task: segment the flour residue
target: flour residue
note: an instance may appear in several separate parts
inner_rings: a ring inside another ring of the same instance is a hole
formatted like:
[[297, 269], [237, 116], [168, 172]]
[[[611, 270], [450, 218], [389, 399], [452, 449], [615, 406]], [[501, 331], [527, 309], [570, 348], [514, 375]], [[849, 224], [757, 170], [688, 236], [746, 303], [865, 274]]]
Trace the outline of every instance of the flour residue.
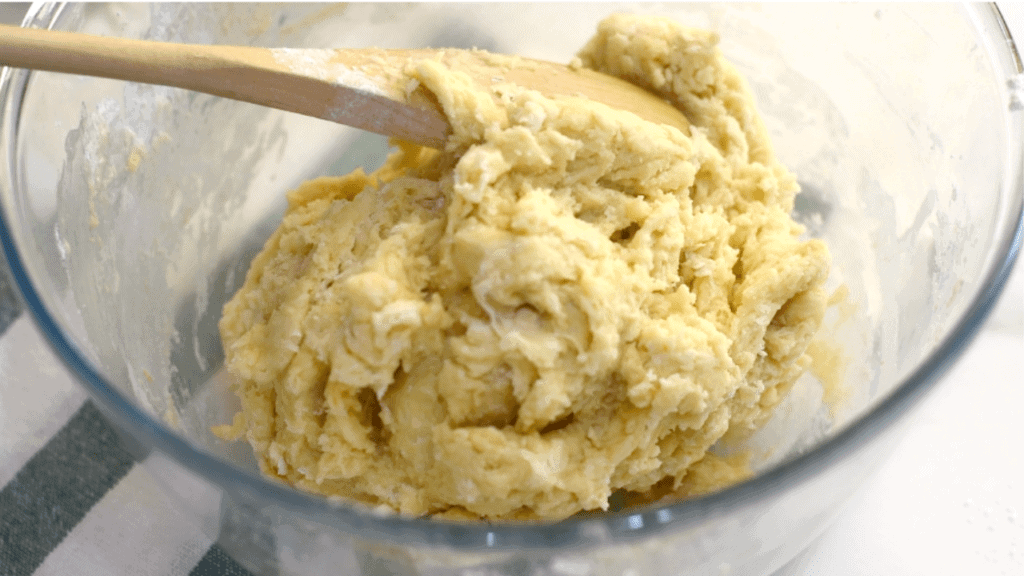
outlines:
[[344, 65], [335, 61], [336, 51], [332, 49], [306, 49], [276, 48], [270, 51], [276, 62], [295, 73], [315, 78], [378, 96], [387, 96], [386, 92], [381, 88], [379, 79], [371, 76], [361, 70]]

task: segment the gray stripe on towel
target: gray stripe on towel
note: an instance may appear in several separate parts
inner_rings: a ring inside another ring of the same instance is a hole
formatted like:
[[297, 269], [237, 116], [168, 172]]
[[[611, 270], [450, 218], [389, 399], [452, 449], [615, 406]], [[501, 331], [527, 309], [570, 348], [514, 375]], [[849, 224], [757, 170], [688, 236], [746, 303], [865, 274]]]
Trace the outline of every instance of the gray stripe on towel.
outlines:
[[252, 576], [252, 574], [229, 556], [219, 545], [215, 543], [210, 548], [204, 556], [190, 572], [188, 576]]
[[87, 401], [68, 422], [16, 475], [0, 492], [0, 572], [0, 576], [29, 576], [60, 543], [98, 501], [126, 475], [133, 465], [132, 457], [121, 447], [119, 438], [91, 401]]

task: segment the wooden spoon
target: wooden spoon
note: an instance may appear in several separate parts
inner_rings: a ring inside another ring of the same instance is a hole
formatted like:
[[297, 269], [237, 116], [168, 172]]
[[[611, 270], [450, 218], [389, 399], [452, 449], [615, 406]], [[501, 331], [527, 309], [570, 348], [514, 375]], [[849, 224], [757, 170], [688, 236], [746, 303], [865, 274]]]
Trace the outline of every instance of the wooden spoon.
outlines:
[[191, 45], [95, 36], [76, 33], [0, 26], [0, 65], [109, 78], [182, 88], [316, 117], [436, 148], [443, 147], [451, 127], [432, 95], [403, 71], [415, 59], [434, 59], [468, 74], [482, 86], [510, 81], [549, 96], [583, 96], [638, 115], [647, 120], [675, 126], [686, 132], [690, 125], [682, 113], [657, 96], [633, 84], [605, 74], [544, 61], [504, 57], [477, 50], [441, 49], [400, 50], [364, 49], [281, 49], [212, 45]]

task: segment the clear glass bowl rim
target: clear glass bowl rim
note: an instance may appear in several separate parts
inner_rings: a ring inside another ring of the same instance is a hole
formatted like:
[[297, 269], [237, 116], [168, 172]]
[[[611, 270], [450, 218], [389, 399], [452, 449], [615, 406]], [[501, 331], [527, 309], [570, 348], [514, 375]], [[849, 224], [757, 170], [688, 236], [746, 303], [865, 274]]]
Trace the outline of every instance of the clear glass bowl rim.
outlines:
[[[659, 505], [549, 523], [462, 523], [396, 516], [380, 516], [362, 507], [340, 504], [269, 481], [197, 449], [123, 395], [81, 354], [45, 307], [19, 253], [7, 201], [0, 208], [0, 240], [14, 279], [28, 311], [56, 354], [120, 428], [151, 450], [159, 451], [228, 494], [251, 497], [288, 513], [366, 538], [374, 538], [402, 544], [443, 545], [457, 549], [511, 549], [583, 546], [596, 543], [593, 534], [604, 534], [613, 541], [645, 539], [664, 531], [686, 531], [759, 501], [769, 501], [843, 459], [848, 458], [894, 424], [938, 382], [974, 339], [1004, 288], [1021, 247], [1024, 222], [1024, 193], [1013, 199], [1007, 213], [1008, 223], [1002, 237], [993, 238], [996, 257], [986, 272], [982, 288], [940, 344], [886, 398], [834, 436], [805, 453], [785, 461], [751, 479], [712, 494], [667, 505]], [[0, 121], [0, 151], [6, 150], [9, 174], [14, 174], [14, 145], [18, 136], [20, 104], [30, 72], [6, 68], [0, 78]], [[1013, 40], [996, 4], [976, 7], [979, 12], [987, 9], [1002, 31], [1003, 38], [993, 39], [993, 45], [1005, 47], [1018, 75], [1024, 71]], [[55, 24], [65, 4], [33, 3], [23, 24], [50, 29]], [[1019, 191], [1024, 181], [1024, 158], [1020, 158], [1009, 177]], [[1009, 136], [1024, 137], [1024, 131], [1018, 125]], [[14, 184], [0, 181], [0, 187]], [[0, 189], [5, 199], [9, 191]]]

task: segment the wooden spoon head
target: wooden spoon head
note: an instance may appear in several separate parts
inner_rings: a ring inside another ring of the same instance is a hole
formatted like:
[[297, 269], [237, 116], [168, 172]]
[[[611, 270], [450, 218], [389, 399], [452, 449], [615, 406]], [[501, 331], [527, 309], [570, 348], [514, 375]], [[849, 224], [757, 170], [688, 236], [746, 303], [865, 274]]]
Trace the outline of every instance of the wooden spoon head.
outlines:
[[[562, 96], [581, 97], [608, 105], [613, 108], [633, 113], [650, 122], [676, 127], [684, 133], [689, 134], [690, 124], [684, 114], [659, 96], [625, 80], [586, 68], [524, 58], [499, 56], [478, 52], [476, 57], [486, 62], [488, 67], [473, 75], [478, 82], [485, 82], [489, 77], [492, 81], [499, 75], [506, 81], [537, 91], [548, 97]], [[510, 66], [503, 70], [506, 60]]]
[[633, 113], [645, 120], [674, 127], [689, 134], [690, 124], [683, 113], [660, 97], [636, 85], [612, 76], [580, 67], [505, 55], [494, 54], [479, 50], [445, 49], [397, 50], [367, 49], [352, 50], [340, 49], [334, 51], [329, 64], [333, 74], [340, 82], [365, 93], [404, 103], [428, 116], [444, 117], [435, 100], [421, 88], [416, 89], [417, 84], [409, 73], [417, 60], [435, 60], [454, 70], [465, 73], [484, 88], [506, 83], [513, 83], [549, 97], [582, 97]]

